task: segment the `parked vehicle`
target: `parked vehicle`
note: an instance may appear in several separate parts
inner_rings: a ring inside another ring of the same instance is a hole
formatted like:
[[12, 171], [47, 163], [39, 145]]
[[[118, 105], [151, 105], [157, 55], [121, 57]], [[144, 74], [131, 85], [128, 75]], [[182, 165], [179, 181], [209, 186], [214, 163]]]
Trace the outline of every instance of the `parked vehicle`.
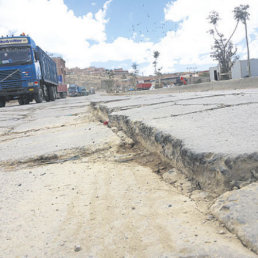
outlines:
[[70, 85], [68, 89], [68, 93], [70, 97], [83, 96], [87, 96], [88, 94], [88, 93], [85, 87], [80, 86], [73, 84], [71, 85]]
[[152, 84], [150, 83], [139, 83], [136, 85], [136, 89], [139, 90], [149, 90], [151, 88]]
[[79, 96], [79, 92], [78, 87], [80, 86], [74, 85], [73, 84], [69, 86], [68, 91], [68, 95], [71, 97]]
[[95, 94], [95, 88], [91, 87], [89, 91], [89, 94]]
[[86, 88], [85, 87], [81, 87], [79, 86], [80, 97], [81, 96], [85, 96], [89, 95], [89, 94]]
[[39, 47], [35, 43], [29, 36], [21, 35], [22, 36], [10, 37], [4, 37], [0, 38], [0, 107], [4, 107], [7, 101], [15, 99], [18, 99], [20, 105], [29, 104], [34, 98], [37, 103], [41, 103], [44, 99], [47, 101], [54, 101], [56, 98], [58, 81], [56, 65], [54, 61]]
[[177, 77], [176, 79], [175, 86], [180, 86], [188, 84], [187, 83], [187, 79], [183, 77]]
[[57, 98], [66, 98], [67, 96], [68, 87], [67, 86], [65, 82], [65, 74], [66, 76], [65, 69], [65, 60], [63, 58], [59, 57], [53, 57], [52, 60], [56, 63], [58, 79], [57, 94]]
[[60, 98], [66, 98], [67, 96], [67, 94], [68, 88], [66, 84], [58, 84], [57, 89], [57, 97]]

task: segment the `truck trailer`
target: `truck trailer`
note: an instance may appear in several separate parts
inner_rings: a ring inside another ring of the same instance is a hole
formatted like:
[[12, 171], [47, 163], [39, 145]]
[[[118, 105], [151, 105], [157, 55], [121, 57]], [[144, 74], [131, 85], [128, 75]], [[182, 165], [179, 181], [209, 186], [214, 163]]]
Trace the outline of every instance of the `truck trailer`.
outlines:
[[7, 101], [17, 99], [20, 105], [28, 104], [35, 99], [36, 103], [41, 103], [44, 99], [47, 101], [54, 101], [56, 98], [58, 82], [57, 71], [55, 62], [39, 47], [34, 42], [31, 37], [22, 34], [21, 36], [5, 37], [0, 38], [0, 107], [4, 107]]
[[66, 69], [65, 64], [65, 60], [63, 58], [59, 57], [52, 57], [53, 61], [56, 63], [58, 79], [57, 94], [57, 98], [66, 98], [67, 96], [68, 87], [67, 86], [65, 82], [65, 77], [66, 73], [65, 71]]
[[136, 85], [136, 89], [139, 90], [149, 90], [151, 88], [152, 84], [150, 83], [139, 83]]

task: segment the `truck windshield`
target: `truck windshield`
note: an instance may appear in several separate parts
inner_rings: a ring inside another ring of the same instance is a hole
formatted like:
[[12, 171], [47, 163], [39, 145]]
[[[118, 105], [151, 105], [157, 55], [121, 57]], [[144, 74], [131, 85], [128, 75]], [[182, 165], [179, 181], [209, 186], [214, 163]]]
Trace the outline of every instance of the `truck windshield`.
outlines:
[[76, 87], [72, 87], [70, 86], [68, 90], [70, 92], [76, 92]]
[[32, 60], [31, 54], [30, 47], [8, 47], [4, 48], [0, 48], [0, 66], [3, 66], [17, 64], [21, 64], [30, 63]]

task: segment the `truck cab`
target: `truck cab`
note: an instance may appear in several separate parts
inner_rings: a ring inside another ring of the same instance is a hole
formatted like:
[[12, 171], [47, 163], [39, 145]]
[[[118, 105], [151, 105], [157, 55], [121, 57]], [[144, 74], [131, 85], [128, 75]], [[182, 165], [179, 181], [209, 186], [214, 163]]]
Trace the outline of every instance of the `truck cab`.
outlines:
[[[21, 35], [22, 36], [8, 37], [4, 37], [0, 38], [0, 107], [4, 107], [6, 102], [17, 98], [20, 104], [28, 104], [35, 99], [37, 103], [42, 102], [44, 96], [46, 100], [49, 100], [51, 95], [54, 95], [54, 87], [57, 83], [56, 67], [55, 70], [47, 64], [42, 63], [45, 56], [40, 52], [42, 51], [29, 36]], [[56, 79], [48, 81], [45, 75], [47, 73], [54, 73], [54, 78], [56, 75]], [[52, 88], [50, 91], [50, 85]]]

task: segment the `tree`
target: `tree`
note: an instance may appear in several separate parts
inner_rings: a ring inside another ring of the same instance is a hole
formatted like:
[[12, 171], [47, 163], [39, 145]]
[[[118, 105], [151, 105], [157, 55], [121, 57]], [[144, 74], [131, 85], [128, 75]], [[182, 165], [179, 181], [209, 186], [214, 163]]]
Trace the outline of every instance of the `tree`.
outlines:
[[138, 64], [137, 63], [133, 63], [132, 65], [133, 71], [132, 75], [133, 77], [133, 84], [135, 89], [136, 89], [137, 81], [137, 76], [139, 72], [138, 68]]
[[154, 67], [154, 72], [157, 77], [158, 75], [159, 82], [158, 86], [160, 89], [161, 85], [161, 73], [162, 67], [158, 68], [157, 67], [158, 63], [158, 59], [160, 55], [161, 54], [157, 51], [154, 51], [153, 55], [154, 59], [153, 63]]
[[138, 64], [137, 63], [133, 63], [132, 66], [133, 70], [133, 74], [137, 75], [139, 71], [138, 70]]
[[247, 50], [248, 66], [248, 72], [249, 78], [251, 75], [250, 58], [249, 45], [248, 41], [247, 24], [247, 20], [249, 20], [250, 13], [247, 10], [249, 9], [249, 5], [240, 5], [239, 7], [235, 7], [233, 13], [234, 11], [234, 18], [237, 22], [237, 25], [240, 21], [241, 22], [244, 24], [245, 28], [245, 34]]
[[105, 71], [108, 76], [109, 79], [113, 79], [115, 74], [114, 74], [113, 70], [106, 69]]
[[211, 53], [211, 57], [219, 62], [220, 70], [223, 79], [228, 79], [230, 78], [231, 68], [232, 67], [234, 63], [238, 58], [236, 55], [237, 50], [233, 45], [231, 41], [231, 39], [233, 36], [237, 28], [238, 24], [238, 21], [232, 33], [228, 39], [225, 38], [224, 34], [219, 32], [217, 26], [218, 22], [220, 19], [218, 12], [214, 11], [212, 11], [208, 17], [209, 23], [213, 25], [214, 29], [212, 29], [208, 32], [213, 36], [214, 40], [214, 44], [212, 48], [213, 50]]
[[153, 66], [154, 64], [154, 72], [156, 75], [157, 71], [157, 62], [159, 61], [157, 61], [160, 54], [158, 51], [154, 51], [153, 55], [154, 59]]
[[107, 80], [103, 80], [103, 85], [106, 85], [103, 87], [105, 87], [107, 92], [110, 93], [108, 92], [113, 92], [115, 89], [115, 84], [114, 75], [115, 75], [113, 71], [113, 70], [106, 69], [105, 71], [107, 76], [108, 76], [108, 79]]

